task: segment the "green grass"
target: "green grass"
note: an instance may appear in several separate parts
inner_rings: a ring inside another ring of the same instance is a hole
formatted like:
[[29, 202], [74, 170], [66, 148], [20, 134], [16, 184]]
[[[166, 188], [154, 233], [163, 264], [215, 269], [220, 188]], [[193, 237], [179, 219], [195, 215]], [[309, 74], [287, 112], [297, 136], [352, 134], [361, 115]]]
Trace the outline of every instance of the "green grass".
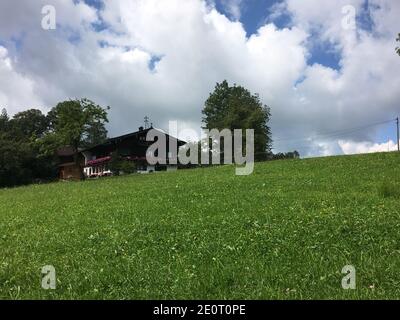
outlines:
[[[235, 176], [233, 166], [101, 179], [93, 181], [48, 184], [0, 190], [0, 298], [26, 299], [30, 298], [49, 299], [268, 299], [377, 299], [400, 298], [400, 201], [396, 195], [400, 179], [400, 156], [396, 153], [377, 154], [277, 161], [256, 164], [254, 173], [249, 176]], [[57, 273], [57, 290], [41, 289], [41, 267], [53, 264]], [[342, 267], [349, 264], [354, 265], [357, 273], [357, 287], [354, 291], [341, 289]]]
[[380, 194], [384, 197], [393, 197], [400, 198], [400, 185], [398, 181], [395, 182], [397, 183], [394, 183], [390, 181], [384, 181], [380, 186], [379, 190]]

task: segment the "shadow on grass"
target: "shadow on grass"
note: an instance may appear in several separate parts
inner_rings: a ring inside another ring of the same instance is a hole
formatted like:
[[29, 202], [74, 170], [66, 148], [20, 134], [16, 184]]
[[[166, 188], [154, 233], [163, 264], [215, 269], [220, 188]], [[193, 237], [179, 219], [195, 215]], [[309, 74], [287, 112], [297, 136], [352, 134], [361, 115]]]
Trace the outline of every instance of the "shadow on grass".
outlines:
[[389, 182], [384, 182], [378, 187], [378, 191], [379, 195], [383, 197], [383, 198], [387, 198], [391, 197], [396, 198], [400, 198], [400, 185]]

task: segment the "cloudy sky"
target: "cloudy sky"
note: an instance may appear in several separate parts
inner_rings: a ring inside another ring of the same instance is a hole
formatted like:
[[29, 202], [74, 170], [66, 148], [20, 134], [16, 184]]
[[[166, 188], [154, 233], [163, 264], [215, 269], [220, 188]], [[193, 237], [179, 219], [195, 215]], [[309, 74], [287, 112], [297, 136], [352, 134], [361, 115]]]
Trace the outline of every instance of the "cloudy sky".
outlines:
[[[87, 97], [102, 105], [111, 105], [109, 131], [112, 136], [134, 131], [143, 123], [143, 116], [148, 115], [156, 127], [167, 129], [169, 120], [178, 120], [179, 129], [191, 127], [199, 131], [203, 104], [216, 83], [226, 79], [231, 83], [237, 83], [260, 95], [263, 102], [271, 107], [272, 115], [271, 123], [275, 152], [297, 149], [304, 156], [395, 150], [396, 143], [395, 121], [374, 125], [400, 116], [400, 56], [395, 54], [396, 38], [399, 31], [400, 1], [382, 0], [335, 0], [327, 1], [313, 0], [247, 0], [111, 0], [0, 0], [0, 108], [6, 107], [10, 115], [31, 107], [47, 111], [58, 102], [71, 98]], [[56, 10], [56, 30], [42, 29], [42, 7], [52, 5]]]

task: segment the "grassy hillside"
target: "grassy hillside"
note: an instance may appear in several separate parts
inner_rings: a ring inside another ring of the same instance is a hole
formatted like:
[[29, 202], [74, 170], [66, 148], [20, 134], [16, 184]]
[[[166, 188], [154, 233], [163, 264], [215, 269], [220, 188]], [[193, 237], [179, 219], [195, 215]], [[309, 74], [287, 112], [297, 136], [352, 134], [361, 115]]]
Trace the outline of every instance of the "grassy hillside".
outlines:
[[[94, 181], [48, 184], [0, 190], [0, 298], [67, 298], [167, 299], [182, 298], [286, 299], [299, 298], [400, 298], [400, 155], [392, 153], [268, 162], [257, 164], [251, 176], [235, 176], [232, 166], [102, 179]], [[45, 265], [54, 265], [57, 273], [57, 290], [41, 289], [41, 268]], [[357, 290], [341, 289], [342, 266], [353, 264], [357, 271]]]

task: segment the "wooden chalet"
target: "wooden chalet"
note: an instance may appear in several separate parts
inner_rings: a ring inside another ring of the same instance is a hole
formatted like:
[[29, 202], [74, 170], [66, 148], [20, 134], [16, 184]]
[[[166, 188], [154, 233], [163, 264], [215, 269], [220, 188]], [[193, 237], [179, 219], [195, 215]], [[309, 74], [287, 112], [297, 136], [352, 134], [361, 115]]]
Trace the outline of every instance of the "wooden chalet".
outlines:
[[[146, 152], [149, 146], [155, 142], [146, 140], [147, 131], [155, 128], [144, 129], [141, 126], [138, 131], [120, 136], [108, 139], [103, 143], [87, 149], [80, 150], [75, 154], [74, 150], [70, 147], [66, 147], [58, 151], [60, 163], [59, 167], [60, 179], [77, 179], [112, 175], [113, 173], [109, 165], [113, 154], [117, 154], [121, 160], [133, 161], [139, 173], [146, 173], [156, 171], [169, 170], [177, 170], [177, 164], [169, 164], [167, 156], [167, 164], [163, 165], [159, 164], [153, 165], [148, 164], [146, 158]], [[169, 139], [176, 139], [178, 148], [186, 143], [165, 133], [166, 139], [167, 155], [169, 154]]]

